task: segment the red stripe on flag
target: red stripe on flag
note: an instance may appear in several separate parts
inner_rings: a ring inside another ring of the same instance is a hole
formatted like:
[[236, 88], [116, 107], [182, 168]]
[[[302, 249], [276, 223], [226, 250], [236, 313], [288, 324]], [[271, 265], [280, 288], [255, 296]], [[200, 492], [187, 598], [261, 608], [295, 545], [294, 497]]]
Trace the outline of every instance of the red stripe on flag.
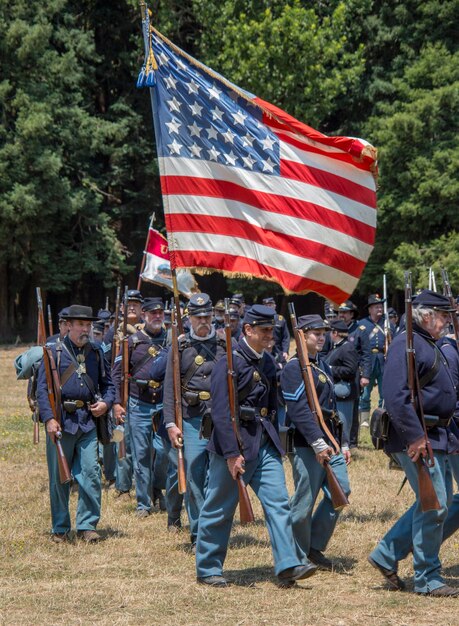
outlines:
[[282, 159], [280, 172], [281, 176], [304, 182], [340, 195], [361, 203], [372, 208], [376, 208], [376, 193], [367, 188], [342, 177], [328, 172], [315, 167], [292, 161]]
[[337, 269], [358, 278], [365, 267], [365, 263], [351, 255], [322, 243], [311, 241], [304, 237], [296, 237], [261, 228], [248, 222], [232, 218], [227, 218], [203, 215], [175, 214], [168, 215], [167, 228], [172, 232], [190, 232], [220, 235], [248, 240], [297, 257], [300, 265], [302, 259], [317, 260], [324, 265]]
[[162, 191], [164, 195], [185, 195], [213, 197], [237, 201], [273, 213], [304, 219], [348, 235], [368, 244], [373, 245], [375, 237], [375, 228], [355, 219], [315, 204], [283, 196], [256, 191], [242, 186], [232, 182], [194, 177], [178, 176], [161, 176]]
[[290, 292], [297, 293], [312, 291], [320, 294], [336, 303], [342, 302], [348, 298], [350, 294], [334, 286], [286, 272], [244, 257], [205, 251], [197, 251], [177, 250], [174, 254], [178, 267], [204, 267], [226, 272], [242, 273], [270, 280], [274, 280]]
[[344, 152], [332, 152], [322, 149], [318, 146], [309, 144], [288, 135], [275, 129], [275, 134], [283, 141], [292, 145], [304, 151], [320, 155], [332, 161], [336, 161], [338, 163], [344, 163], [362, 171], [369, 172], [368, 164], [365, 163], [360, 159]]

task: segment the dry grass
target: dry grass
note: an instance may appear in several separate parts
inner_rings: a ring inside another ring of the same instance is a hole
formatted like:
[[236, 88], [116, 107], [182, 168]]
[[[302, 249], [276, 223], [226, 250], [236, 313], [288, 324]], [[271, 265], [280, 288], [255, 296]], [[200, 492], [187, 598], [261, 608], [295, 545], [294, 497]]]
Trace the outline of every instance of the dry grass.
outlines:
[[[134, 506], [114, 501], [111, 493], [104, 493], [100, 530], [107, 539], [94, 547], [76, 543], [56, 547], [49, 539], [50, 514], [48, 500], [44, 437], [37, 447], [32, 445], [32, 427], [25, 397], [26, 382], [15, 381], [12, 362], [19, 349], [0, 350], [0, 477], [0, 552], [1, 556], [0, 623], [9, 625], [62, 624], [125, 625], [129, 624], [196, 625], [217, 623], [223, 625], [344, 625], [363, 624], [383, 626], [443, 624], [457, 625], [457, 600], [422, 598], [410, 593], [392, 593], [384, 590], [379, 574], [368, 565], [366, 558], [378, 539], [412, 500], [407, 488], [399, 498], [395, 497], [401, 478], [399, 473], [389, 472], [383, 454], [374, 451], [368, 443], [358, 451], [350, 468], [352, 489], [351, 506], [342, 516], [327, 554], [337, 561], [339, 567], [336, 573], [320, 573], [291, 590], [278, 589], [273, 575], [271, 553], [259, 506], [254, 500], [257, 523], [248, 529], [235, 526], [226, 565], [226, 574], [235, 583], [227, 590], [208, 589], [195, 585], [194, 557], [185, 551], [188, 534], [171, 535], [167, 533], [165, 514], [155, 514], [145, 520], [138, 520], [133, 516]], [[453, 537], [443, 546], [442, 555], [445, 574], [449, 584], [459, 584], [458, 541]], [[413, 568], [408, 560], [401, 565], [400, 574], [410, 581]], [[291, 487], [290, 468], [286, 462], [288, 479]], [[73, 512], [76, 498], [72, 495]]]

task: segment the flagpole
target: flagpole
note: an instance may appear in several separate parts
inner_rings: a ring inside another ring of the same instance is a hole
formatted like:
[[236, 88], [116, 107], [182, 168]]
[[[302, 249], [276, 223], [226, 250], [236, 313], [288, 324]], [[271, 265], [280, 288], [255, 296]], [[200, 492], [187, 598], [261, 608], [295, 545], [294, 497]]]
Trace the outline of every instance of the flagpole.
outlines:
[[184, 332], [181, 314], [180, 307], [180, 303], [178, 287], [177, 280], [176, 272], [175, 268], [171, 269], [173, 289], [173, 293], [176, 313], [178, 327], [180, 334], [183, 334]]
[[142, 281], [142, 275], [145, 267], [146, 261], [146, 256], [149, 243], [150, 236], [150, 232], [153, 227], [153, 225], [155, 218], [155, 212], [153, 212], [148, 230], [142, 259], [138, 280], [137, 286], [137, 290], [140, 290]]

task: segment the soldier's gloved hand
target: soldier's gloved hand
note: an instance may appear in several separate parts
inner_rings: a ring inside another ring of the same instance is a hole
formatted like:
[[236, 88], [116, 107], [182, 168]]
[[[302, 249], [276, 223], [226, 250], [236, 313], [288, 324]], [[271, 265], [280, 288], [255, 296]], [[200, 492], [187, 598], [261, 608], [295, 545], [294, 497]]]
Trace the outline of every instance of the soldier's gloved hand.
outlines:
[[113, 407], [113, 416], [116, 422], [116, 425], [120, 425], [124, 423], [125, 421], [125, 412], [123, 406], [120, 404], [114, 404]]
[[360, 385], [361, 387], [365, 387], [369, 385], [369, 379], [364, 377], [361, 377], [360, 380]]
[[46, 422], [46, 430], [50, 437], [53, 443], [55, 442], [55, 434], [61, 431], [61, 428], [58, 422], [54, 419], [51, 419]]
[[331, 457], [333, 454], [333, 450], [330, 446], [328, 448], [316, 454], [316, 459], [323, 467], [324, 463], [325, 463], [330, 461]]
[[183, 445], [183, 438], [182, 432], [176, 425], [169, 427], [167, 430], [170, 441], [172, 446], [177, 449], [177, 448], [181, 448]]
[[94, 417], [99, 417], [102, 415], [106, 414], [108, 409], [108, 405], [105, 402], [101, 401], [97, 401], [97, 402], [89, 406], [90, 410]]
[[415, 463], [421, 456], [425, 458], [427, 454], [425, 437], [422, 437], [410, 444], [407, 450], [407, 453], [411, 461]]
[[240, 455], [236, 457], [231, 457], [227, 459], [227, 465], [230, 473], [233, 479], [236, 481], [238, 474], [245, 474], [245, 465], [244, 456]]

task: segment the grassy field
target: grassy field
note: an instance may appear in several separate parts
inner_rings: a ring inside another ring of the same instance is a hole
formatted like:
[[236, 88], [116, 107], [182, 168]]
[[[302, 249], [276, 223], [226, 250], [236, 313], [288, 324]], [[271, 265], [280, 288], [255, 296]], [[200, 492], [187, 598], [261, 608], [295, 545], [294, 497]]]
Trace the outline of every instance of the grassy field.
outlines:
[[[173, 536], [166, 531], [166, 515], [157, 513], [144, 520], [134, 518], [134, 503], [120, 503], [113, 498], [113, 492], [104, 492], [100, 530], [105, 540], [93, 547], [77, 542], [57, 546], [49, 540], [50, 518], [43, 430], [38, 447], [32, 444], [32, 425], [26, 400], [26, 382], [15, 380], [13, 359], [22, 349], [4, 347], [0, 352], [0, 624], [17, 625], [118, 625], [139, 624], [186, 625], [216, 624], [227, 625], [323, 625], [346, 626], [357, 624], [378, 625], [458, 625], [458, 599], [423, 598], [413, 594], [386, 591], [381, 577], [366, 561], [367, 555], [395, 519], [413, 501], [408, 487], [396, 498], [402, 474], [388, 470], [385, 455], [373, 450], [367, 439], [355, 454], [350, 470], [352, 491], [351, 504], [341, 518], [327, 554], [337, 562], [337, 570], [332, 573], [321, 573], [289, 590], [278, 588], [273, 574], [271, 552], [260, 508], [252, 493], [257, 522], [249, 528], [234, 527], [225, 572], [233, 584], [228, 589], [209, 589], [195, 584], [194, 558], [187, 550], [188, 531]], [[458, 537], [453, 537], [442, 548], [442, 558], [446, 580], [453, 585], [459, 585], [459, 562]], [[408, 559], [400, 568], [400, 575], [406, 579], [411, 590], [412, 565]], [[286, 462], [285, 467], [291, 489], [291, 466]], [[72, 509], [74, 513], [76, 496], [72, 494]]]

